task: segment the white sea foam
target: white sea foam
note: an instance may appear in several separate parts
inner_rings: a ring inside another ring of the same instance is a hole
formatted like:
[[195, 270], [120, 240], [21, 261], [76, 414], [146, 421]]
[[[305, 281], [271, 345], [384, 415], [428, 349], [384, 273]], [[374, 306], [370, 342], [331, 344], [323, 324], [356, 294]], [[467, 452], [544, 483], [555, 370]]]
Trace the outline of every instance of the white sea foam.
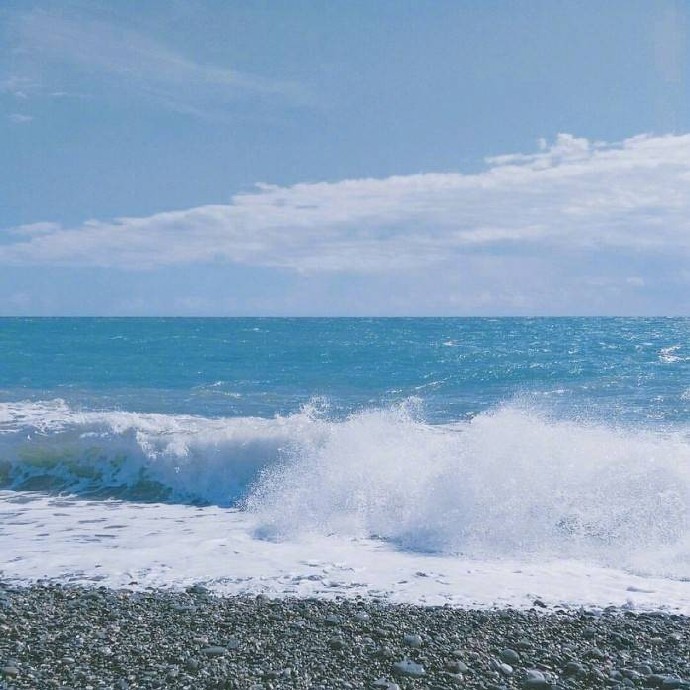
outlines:
[[474, 418], [470, 423], [439, 427], [426, 425], [404, 410], [365, 412], [329, 428], [327, 436], [318, 443], [294, 448], [285, 463], [267, 467], [248, 500], [248, 507], [259, 516], [262, 536], [288, 540], [301, 532], [378, 537], [406, 549], [481, 558], [576, 558], [607, 565], [614, 564], [642, 572], [690, 578], [690, 445], [685, 434], [621, 430], [577, 422], [554, 421], [532, 412], [510, 406]]
[[398, 602], [469, 607], [531, 607], [536, 597], [549, 605], [604, 607], [611, 604], [641, 610], [664, 610], [690, 614], [690, 582], [650, 576], [643, 577], [615, 568], [607, 568], [580, 560], [554, 558], [531, 560], [512, 558], [477, 559], [402, 551], [379, 540], [312, 534], [281, 542], [257, 540], [251, 536], [257, 524], [249, 512], [210, 506], [201, 508], [187, 505], [84, 500], [0, 490], [0, 576], [23, 583], [43, 579], [134, 588], [180, 588], [199, 582], [222, 594], [268, 594], [272, 596], [332, 597], [377, 596]]
[[310, 412], [274, 419], [249, 417], [212, 419], [185, 415], [142, 414], [126, 412], [85, 412], [72, 409], [61, 400], [47, 402], [0, 404], [0, 483], [10, 488], [121, 497], [125, 498], [230, 505], [242, 497], [263, 466], [277, 461], [284, 448], [303, 439], [322, 433], [321, 426]]
[[314, 538], [373, 540], [405, 554], [436, 554], [445, 558], [538, 563], [557, 558], [624, 568], [633, 573], [690, 579], [690, 445], [684, 432], [619, 429], [578, 421], [555, 420], [520, 405], [508, 405], [465, 422], [446, 425], [427, 425], [414, 403], [389, 409], [364, 411], [334, 422], [312, 408], [282, 419], [224, 418], [77, 411], [60, 402], [0, 405], [0, 478], [4, 487], [187, 503], [243, 506], [253, 538], [287, 544]]
[[683, 356], [678, 354], [678, 351], [682, 349], [681, 345], [679, 344], [663, 348], [659, 351], [659, 360], [664, 363], [669, 364], [677, 362], [682, 362], [689, 361], [690, 357]]

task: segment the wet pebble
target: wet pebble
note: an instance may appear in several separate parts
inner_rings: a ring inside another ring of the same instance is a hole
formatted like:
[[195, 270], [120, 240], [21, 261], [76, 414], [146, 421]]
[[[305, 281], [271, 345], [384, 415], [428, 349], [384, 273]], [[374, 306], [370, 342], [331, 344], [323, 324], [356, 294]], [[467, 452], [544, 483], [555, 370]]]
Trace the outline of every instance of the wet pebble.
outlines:
[[682, 616], [611, 609], [596, 612], [560, 610], [510, 610], [482, 611], [389, 604], [381, 600], [272, 600], [268, 596], [217, 598], [202, 584], [185, 592], [119, 591], [48, 584], [3, 590], [10, 607], [0, 609], [0, 688], [53, 690], [90, 688], [197, 690], [310, 688], [314, 690], [373, 688], [388, 690], [423, 688], [442, 690], [517, 688], [588, 690], [595, 688], [690, 688], [690, 620]]

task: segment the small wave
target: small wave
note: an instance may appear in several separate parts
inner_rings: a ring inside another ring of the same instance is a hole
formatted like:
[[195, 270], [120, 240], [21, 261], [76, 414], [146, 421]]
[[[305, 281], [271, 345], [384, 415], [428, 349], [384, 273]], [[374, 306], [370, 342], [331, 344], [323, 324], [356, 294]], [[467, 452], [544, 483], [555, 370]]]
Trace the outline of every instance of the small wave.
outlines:
[[659, 361], [666, 363], [673, 363], [683, 361], [690, 361], [690, 357], [686, 357], [675, 354], [681, 349], [681, 345], [674, 345], [666, 348], [662, 348], [659, 352]]

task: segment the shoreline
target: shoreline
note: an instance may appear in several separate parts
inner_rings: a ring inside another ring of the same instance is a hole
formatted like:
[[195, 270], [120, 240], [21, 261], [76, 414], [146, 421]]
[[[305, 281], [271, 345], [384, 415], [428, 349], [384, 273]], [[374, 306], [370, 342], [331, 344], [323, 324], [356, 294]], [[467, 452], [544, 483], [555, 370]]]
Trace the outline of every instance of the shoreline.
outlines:
[[690, 617], [677, 614], [636, 612], [610, 607], [604, 610], [564, 609], [465, 609], [390, 603], [374, 599], [269, 599], [264, 596], [216, 596], [199, 584], [183, 591], [136, 591], [42, 583], [18, 586], [0, 580], [0, 689], [41, 688], [113, 688], [123, 690], [138, 688], [226, 688], [272, 690], [279, 688], [379, 688], [391, 690], [411, 688], [546, 688], [639, 687], [690, 688]]

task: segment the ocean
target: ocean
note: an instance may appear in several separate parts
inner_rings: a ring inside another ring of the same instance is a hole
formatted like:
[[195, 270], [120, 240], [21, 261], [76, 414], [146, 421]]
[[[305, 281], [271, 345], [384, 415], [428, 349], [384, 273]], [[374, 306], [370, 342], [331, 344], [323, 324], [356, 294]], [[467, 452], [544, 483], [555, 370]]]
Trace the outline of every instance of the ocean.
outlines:
[[197, 582], [224, 594], [263, 592], [271, 596], [373, 596], [395, 601], [463, 606], [608, 606], [690, 613], [690, 319], [676, 318], [0, 318], [0, 578], [18, 582], [50, 580], [128, 587], [182, 588]]

